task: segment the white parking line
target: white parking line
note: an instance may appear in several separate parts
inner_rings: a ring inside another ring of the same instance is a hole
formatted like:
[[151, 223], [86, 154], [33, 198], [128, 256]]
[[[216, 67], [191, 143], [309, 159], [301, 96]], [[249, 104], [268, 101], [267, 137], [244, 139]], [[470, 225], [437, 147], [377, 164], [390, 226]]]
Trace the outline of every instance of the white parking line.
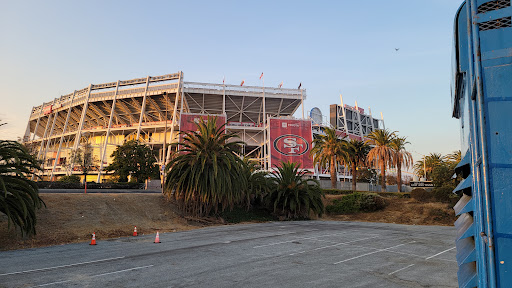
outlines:
[[361, 255], [344, 260], [338, 262], [332, 263], [335, 265], [349, 261], [363, 257], [369, 255], [384, 251], [398, 247], [408, 244], [416, 242], [417, 241], [412, 241], [410, 242], [401, 244], [391, 247], [383, 249], [381, 249], [371, 252]]
[[[104, 276], [114, 274], [131, 271], [141, 269], [152, 267], [155, 265], [146, 265], [148, 266], [143, 266], [126, 269], [112, 272], [105, 273], [89, 276], [88, 277], [88, 278], [92, 278]], [[71, 280], [67, 280], [49, 283], [39, 285], [33, 287], [41, 287], [59, 284], [75, 281], [77, 280], [73, 279]]]
[[50, 270], [62, 268], [71, 267], [75, 266], [88, 264], [108, 261], [126, 258], [123, 256], [119, 257], [109, 258], [97, 260], [84, 262], [77, 263], [65, 265], [57, 266], [50, 267], [37, 269], [21, 271], [8, 273], [0, 274], [0, 276], [4, 276], [11, 275], [27, 273], [33, 272], [37, 272]]
[[449, 251], [454, 249], [457, 247], [453, 247], [451, 248], [450, 248], [441, 252], [426, 258], [424, 259], [427, 260], [437, 256]]
[[305, 237], [297, 238], [292, 240], [279, 242], [275, 242], [273, 243], [256, 246], [252, 247], [255, 248], [259, 248], [269, 246], [279, 245], [281, 244], [290, 243], [299, 240], [306, 240], [315, 239], [323, 237], [336, 236], [340, 235], [347, 234], [347, 232], [342, 232], [344, 233], [340, 233], [325, 235], [313, 237]]
[[397, 270], [388, 274], [389, 275], [391, 275], [398, 272], [406, 269], [415, 265], [416, 264], [411, 264], [403, 268]]
[[347, 245], [351, 243], [369, 239], [376, 238], [380, 236], [373, 236], [375, 237], [370, 237], [358, 239], [350, 241], [338, 243], [337, 244], [320, 247], [310, 250], [306, 250], [290, 254], [288, 255], [291, 256], [308, 252], [315, 251], [332, 247], [335, 247], [341, 245]]

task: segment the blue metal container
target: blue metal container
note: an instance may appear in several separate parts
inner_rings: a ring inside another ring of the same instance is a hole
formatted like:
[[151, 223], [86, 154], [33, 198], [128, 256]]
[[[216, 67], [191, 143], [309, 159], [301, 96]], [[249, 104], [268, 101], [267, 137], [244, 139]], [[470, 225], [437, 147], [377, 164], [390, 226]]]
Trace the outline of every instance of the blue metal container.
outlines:
[[456, 238], [459, 287], [512, 287], [512, 22], [512, 8], [510, 0], [466, 0], [459, 9], [455, 18], [454, 37], [452, 91], [453, 117], [460, 119], [462, 152], [462, 160], [455, 170], [464, 178], [453, 192], [462, 194], [462, 198], [454, 207], [456, 214], [460, 215], [455, 224], [458, 233]]

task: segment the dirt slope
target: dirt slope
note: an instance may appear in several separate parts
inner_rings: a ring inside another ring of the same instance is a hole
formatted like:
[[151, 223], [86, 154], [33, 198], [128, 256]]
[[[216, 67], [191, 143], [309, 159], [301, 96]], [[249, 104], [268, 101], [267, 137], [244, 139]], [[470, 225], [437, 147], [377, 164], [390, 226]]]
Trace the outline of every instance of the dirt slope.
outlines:
[[13, 231], [8, 229], [7, 221], [5, 215], [0, 215], [0, 250], [26, 248], [85, 241], [90, 241], [92, 232], [95, 232], [98, 240], [109, 238], [132, 235], [134, 226], [136, 226], [139, 234], [149, 234], [154, 233], [158, 230], [164, 232], [188, 230], [200, 227], [187, 224], [187, 220], [179, 217], [174, 206], [167, 202], [161, 194], [40, 194], [47, 207], [38, 210], [37, 236], [24, 240]]
[[[158, 230], [162, 232], [169, 232], [195, 229], [209, 225], [220, 225], [220, 221], [216, 223], [209, 221], [191, 221], [180, 217], [174, 205], [170, 203], [160, 194], [41, 194], [41, 198], [45, 201], [47, 207], [38, 211], [37, 236], [23, 239], [12, 229], [8, 231], [6, 215], [0, 214], [0, 250], [6, 250], [37, 247], [77, 242], [90, 242], [92, 232], [96, 232], [97, 240], [133, 235], [133, 226], [137, 226], [139, 234], [153, 234]], [[324, 215], [323, 220], [363, 221], [421, 225], [452, 225], [455, 220], [453, 211], [447, 204], [439, 203], [422, 203], [412, 199], [388, 199], [389, 205], [382, 211], [370, 213], [361, 213], [349, 215]], [[326, 204], [341, 196], [328, 195], [325, 200]]]

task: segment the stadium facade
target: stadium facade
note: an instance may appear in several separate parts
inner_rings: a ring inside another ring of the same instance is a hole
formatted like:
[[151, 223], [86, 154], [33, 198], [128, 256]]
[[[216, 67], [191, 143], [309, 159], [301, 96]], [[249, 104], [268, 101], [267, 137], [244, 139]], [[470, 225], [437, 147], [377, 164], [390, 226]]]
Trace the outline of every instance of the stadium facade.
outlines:
[[[292, 117], [306, 98], [306, 89], [294, 89], [190, 82], [184, 81], [184, 73], [178, 73], [97, 84], [91, 84], [87, 87], [32, 108], [23, 141], [42, 162], [41, 179], [52, 181], [63, 175], [82, 174], [70, 161], [72, 152], [88, 143], [91, 147], [96, 163], [86, 180], [100, 182], [108, 177], [104, 170], [112, 160], [110, 156], [114, 150], [128, 140], [135, 140], [148, 145], [157, 152], [157, 162], [161, 165], [167, 162], [170, 154], [166, 145], [179, 142], [179, 130], [189, 129], [185, 123], [206, 115], [216, 115], [226, 124], [225, 131], [236, 133], [245, 144], [242, 149], [242, 154], [260, 162], [265, 169], [269, 169], [278, 159], [300, 159], [294, 156], [308, 157], [304, 147], [310, 148], [310, 140], [314, 134], [323, 134], [322, 127], [336, 127], [341, 137], [364, 139], [367, 134], [383, 125], [383, 121], [374, 119], [359, 109], [344, 105], [331, 105], [331, 123], [296, 119]], [[314, 167], [316, 176], [328, 176], [328, 171]], [[340, 169], [340, 178], [349, 176], [345, 169]], [[302, 163], [311, 162], [304, 158]]]

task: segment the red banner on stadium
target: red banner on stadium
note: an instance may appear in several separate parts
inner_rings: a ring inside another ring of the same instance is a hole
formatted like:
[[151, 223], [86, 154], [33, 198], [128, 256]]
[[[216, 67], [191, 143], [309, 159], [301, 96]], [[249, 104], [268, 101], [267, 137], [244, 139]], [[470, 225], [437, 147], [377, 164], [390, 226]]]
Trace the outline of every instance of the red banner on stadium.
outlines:
[[312, 147], [312, 124], [311, 120], [305, 120], [283, 119], [273, 118], [269, 119], [270, 139], [270, 155], [270, 167], [279, 166], [281, 162], [294, 162], [299, 163], [302, 169], [309, 169], [313, 170], [314, 166], [312, 157], [310, 155], [310, 151]]
[[224, 115], [214, 114], [216, 115], [210, 114], [198, 114], [186, 113], [182, 113], [181, 116], [180, 126], [180, 130], [181, 132], [185, 132], [198, 131], [196, 123], [198, 123], [200, 119], [204, 119], [208, 121], [211, 119], [217, 118], [216, 126], [219, 128], [226, 123], [226, 118]]

